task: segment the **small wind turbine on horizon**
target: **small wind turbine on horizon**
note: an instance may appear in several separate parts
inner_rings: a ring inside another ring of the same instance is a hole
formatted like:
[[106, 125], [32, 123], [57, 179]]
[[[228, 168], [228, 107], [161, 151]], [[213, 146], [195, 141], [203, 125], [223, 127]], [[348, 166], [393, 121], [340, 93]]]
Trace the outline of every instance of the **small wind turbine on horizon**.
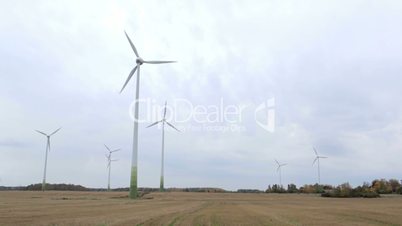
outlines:
[[130, 185], [130, 190], [129, 197], [132, 199], [137, 198], [137, 177], [138, 173], [137, 169], [138, 165], [138, 126], [139, 104], [139, 95], [140, 73], [140, 68], [142, 64], [157, 64], [174, 63], [177, 61], [146, 61], [142, 59], [139, 55], [137, 50], [129, 37], [125, 31], [125, 34], [136, 56], [136, 65], [131, 71], [127, 79], [120, 92], [121, 93], [124, 89], [136, 71], [137, 71], [136, 86], [135, 104], [134, 121], [133, 145], [132, 161]]
[[160, 123], [162, 123], [162, 142], [161, 161], [161, 169], [160, 186], [160, 191], [163, 192], [164, 190], [164, 141], [165, 127], [165, 123], [169, 126], [178, 131], [179, 132], [180, 132], [179, 130], [166, 120], [166, 115], [167, 101], [166, 101], [163, 115], [163, 119], [159, 121], [155, 122], [145, 128], [148, 128], [154, 126]]
[[316, 164], [314, 163], [317, 162], [318, 170], [318, 184], [322, 183], [320, 181], [320, 158], [329, 158], [324, 156], [319, 156], [317, 150], [316, 151], [315, 147], [313, 147], [314, 153], [315, 151], [316, 158], [314, 160], [312, 165]]
[[281, 164], [275, 159], [276, 164], [277, 162], [278, 168], [277, 166], [277, 171], [279, 174], [279, 184], [281, 188], [282, 186], [282, 181], [281, 168], [286, 165], [288, 164]]
[[117, 149], [112, 151], [108, 146], [104, 144], [104, 145], [109, 152], [110, 153], [105, 155], [107, 159], [108, 163], [107, 167], [108, 169], [108, 186], [107, 190], [110, 191], [110, 183], [111, 167], [111, 162], [113, 161], [117, 161], [117, 159], [112, 159], [112, 153], [119, 151], [121, 150], [119, 149]]
[[34, 130], [37, 132], [47, 137], [47, 141], [45, 155], [44, 173], [43, 178], [42, 187], [42, 191], [45, 191], [46, 181], [47, 163], [48, 151], [49, 153], [51, 148], [50, 141], [50, 137], [58, 132], [61, 128], [62, 127], [60, 127], [52, 133], [51, 134], [47, 134], [41, 131], [37, 130]]

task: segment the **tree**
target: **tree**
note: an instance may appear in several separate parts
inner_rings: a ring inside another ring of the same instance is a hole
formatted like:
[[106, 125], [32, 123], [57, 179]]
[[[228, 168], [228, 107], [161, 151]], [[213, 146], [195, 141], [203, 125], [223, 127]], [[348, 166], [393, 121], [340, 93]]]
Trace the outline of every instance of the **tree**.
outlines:
[[398, 191], [401, 187], [401, 185], [399, 181], [395, 179], [390, 179], [389, 182], [390, 185], [392, 190], [392, 193], [397, 193]]
[[300, 191], [296, 188], [298, 187], [294, 184], [289, 184], [287, 190], [288, 193], [297, 193]]
[[392, 188], [390, 183], [386, 180], [384, 179], [380, 179], [382, 180], [374, 180], [372, 183], [372, 187], [377, 193], [382, 194], [388, 194], [392, 193]]

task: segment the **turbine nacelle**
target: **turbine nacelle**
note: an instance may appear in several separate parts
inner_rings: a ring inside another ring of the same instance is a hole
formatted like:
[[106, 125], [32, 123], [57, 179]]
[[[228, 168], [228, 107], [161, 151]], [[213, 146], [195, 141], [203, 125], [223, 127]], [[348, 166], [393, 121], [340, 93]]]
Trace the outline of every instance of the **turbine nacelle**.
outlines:
[[136, 59], [136, 63], [137, 65], [141, 65], [145, 62], [144, 61], [141, 57], [137, 57]]

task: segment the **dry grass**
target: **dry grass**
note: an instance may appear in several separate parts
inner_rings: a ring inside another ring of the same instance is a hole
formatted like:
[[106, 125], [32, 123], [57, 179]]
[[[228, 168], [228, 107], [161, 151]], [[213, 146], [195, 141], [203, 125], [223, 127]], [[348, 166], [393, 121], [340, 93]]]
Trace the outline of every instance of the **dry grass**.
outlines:
[[323, 198], [313, 195], [246, 194], [214, 193], [149, 193], [140, 200], [128, 200], [126, 192], [40, 192], [9, 191], [0, 193], [0, 225], [402, 225], [402, 196], [385, 197], [376, 199], [339, 199]]

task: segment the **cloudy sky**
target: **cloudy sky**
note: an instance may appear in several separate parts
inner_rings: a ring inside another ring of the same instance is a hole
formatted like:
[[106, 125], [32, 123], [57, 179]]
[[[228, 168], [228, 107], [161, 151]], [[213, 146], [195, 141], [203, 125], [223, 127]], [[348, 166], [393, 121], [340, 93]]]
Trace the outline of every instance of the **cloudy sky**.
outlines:
[[[321, 161], [322, 183], [337, 184], [349, 181], [354, 185], [377, 178], [401, 178], [402, 162], [402, 43], [402, 3], [397, 1], [181, 1], [24, 1], [3, 1], [0, 11], [0, 185], [25, 185], [42, 181], [46, 138], [33, 130], [38, 129], [49, 133], [61, 126], [62, 130], [52, 138], [52, 147], [48, 161], [48, 183], [72, 183], [92, 187], [106, 187], [107, 174], [104, 144], [123, 150], [116, 153], [112, 171], [112, 187], [125, 187], [129, 185], [131, 159], [132, 131], [131, 106], [135, 90], [135, 80], [131, 81], [123, 93], [119, 92], [129, 72], [135, 64], [135, 57], [124, 34], [126, 29], [144, 60], [178, 60], [177, 64], [161, 65], [144, 65], [141, 70], [141, 97], [147, 99], [149, 104], [141, 104], [141, 117], [146, 118], [151, 114], [147, 107], [160, 107], [166, 100], [172, 105], [182, 99], [194, 106], [206, 106], [210, 115], [214, 106], [220, 106], [218, 116], [226, 106], [245, 107], [237, 121], [200, 122], [195, 118], [174, 122], [174, 116], [187, 117], [193, 110], [189, 104], [177, 105], [168, 112], [169, 119], [183, 132], [167, 131], [166, 136], [165, 183], [167, 187], [219, 187], [227, 189], [250, 188], [265, 189], [268, 184], [279, 183], [274, 159], [290, 164], [283, 169], [283, 183], [307, 184], [317, 182], [317, 169], [311, 165], [314, 159], [313, 145], [321, 154], [330, 157]], [[139, 143], [139, 186], [159, 187], [161, 129], [155, 128], [144, 129], [152, 120], [140, 124]], [[275, 132], [265, 131], [254, 119], [263, 120], [266, 114], [255, 114], [254, 109], [266, 101], [275, 99]]]

